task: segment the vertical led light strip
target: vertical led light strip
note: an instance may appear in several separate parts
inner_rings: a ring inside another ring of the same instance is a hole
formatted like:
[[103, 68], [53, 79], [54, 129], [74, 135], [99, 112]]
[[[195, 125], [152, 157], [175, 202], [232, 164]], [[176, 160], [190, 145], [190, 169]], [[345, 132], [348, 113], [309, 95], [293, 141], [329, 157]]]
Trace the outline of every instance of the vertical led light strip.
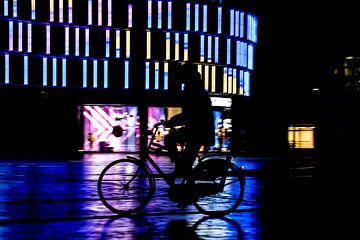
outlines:
[[147, 14], [147, 28], [151, 28], [152, 26], [152, 0], [148, 0], [148, 4], [147, 5], [148, 9]]
[[190, 26], [191, 14], [190, 10], [191, 12], [191, 7], [190, 3], [186, 3], [186, 30], [189, 31], [190, 31]]
[[52, 70], [52, 85], [53, 87], [57, 86], [57, 60], [58, 59], [54, 58], [52, 60], [52, 66], [53, 64], [52, 68], [53, 72]]
[[116, 30], [116, 58], [120, 58], [120, 30]]
[[21, 52], [23, 51], [23, 24], [22, 22], [18, 22], [18, 51]]
[[230, 35], [233, 36], [234, 36], [234, 11], [232, 8], [230, 11]]
[[92, 23], [92, 0], [88, 0], [88, 25], [91, 25]]
[[89, 36], [90, 38], [89, 33], [89, 29], [85, 29], [85, 56], [88, 57], [89, 55]]
[[61, 23], [63, 22], [64, 12], [63, 13], [64, 9], [64, 6], [63, 1], [65, 0], [59, 0], [59, 22]]
[[168, 90], [168, 64], [166, 61], [164, 64], [164, 90]]
[[98, 14], [98, 26], [101, 26], [102, 24], [102, 0], [98, 0], [98, 12], [97, 10]]
[[36, 18], [36, 2], [35, 0], [31, 0], [31, 20], [35, 20]]
[[150, 31], [146, 31], [146, 59], [151, 59], [151, 33]]
[[9, 81], [10, 77], [10, 67], [9, 54], [5, 54], [5, 84], [9, 84], [10, 80]]
[[13, 21], [9, 21], [9, 51], [13, 51], [14, 50], [14, 46], [12, 45], [14, 45], [13, 40], [14, 32], [13, 25]]
[[247, 61], [248, 59], [247, 63], [248, 69], [253, 70], [254, 68], [253, 63], [254, 65], [254, 50], [253, 46], [249, 44], [248, 47], [248, 51], [247, 55], [248, 57]]
[[13, 0], [13, 17], [16, 18], [17, 16], [17, 0]]
[[150, 64], [149, 62], [145, 62], [145, 89], [148, 90], [149, 90], [150, 86]]
[[130, 43], [131, 39], [130, 31], [127, 30], [126, 33], [126, 58], [130, 58], [131, 42]]
[[131, 28], [132, 28], [133, 24], [133, 15], [132, 4], [129, 4], [128, 7], [128, 27]]
[[236, 42], [236, 64], [237, 66], [241, 66], [241, 43], [238, 39]]
[[71, 24], [73, 21], [73, 2], [72, 0], [68, 0], [68, 22]]
[[107, 3], [107, 24], [109, 27], [112, 26], [112, 0], [108, 0]]
[[48, 23], [46, 26], [46, 54], [50, 54], [50, 49], [51, 45], [50, 47], [51, 41], [50, 30], [50, 26]]
[[157, 90], [159, 89], [159, 62], [155, 62], [155, 87], [154, 85], [156, 91]]
[[93, 60], [93, 88], [97, 88], [98, 86], [98, 62], [97, 60]]
[[179, 48], [180, 40], [179, 33], [175, 33], [175, 60], [179, 60]]
[[203, 32], [207, 32], [207, 23], [208, 13], [207, 15], [208, 10], [208, 6], [206, 5], [204, 5], [203, 8]]
[[228, 84], [227, 67], [224, 67], [223, 70], [223, 93], [227, 93], [228, 92], [227, 88], [228, 90]]
[[216, 66], [212, 66], [211, 69], [211, 92], [216, 92]]
[[158, 6], [158, 11], [157, 24], [157, 28], [160, 29], [162, 28], [162, 1], [158, 1], [158, 5], [157, 8]]
[[231, 68], [228, 68], [228, 89], [227, 93], [230, 94], [232, 93], [232, 74], [233, 72]]
[[69, 55], [69, 27], [65, 27], [65, 55]]
[[104, 88], [108, 88], [108, 62], [106, 59], [104, 62], [104, 85], [103, 83]]
[[83, 60], [83, 85], [82, 83], [83, 88], [86, 88], [87, 86], [87, 60]]
[[127, 60], [123, 63], [125, 63], [125, 77], [124, 88], [127, 89], [129, 88], [129, 61]]
[[32, 52], [32, 25], [33, 24], [29, 23], [27, 25], [27, 51], [28, 53]]
[[204, 86], [207, 91], [209, 90], [209, 66], [207, 65], [205, 65], [204, 70], [204, 78], [205, 86]]
[[24, 79], [23, 81], [24, 85], [28, 85], [29, 81], [28, 83], [28, 56], [24, 56]]
[[227, 64], [231, 64], [231, 40], [229, 37], [227, 40]]
[[186, 32], [184, 35], [184, 61], [188, 61], [188, 47], [189, 49], [188, 35]]
[[217, 33], [220, 34], [222, 33], [222, 7], [218, 7], [218, 19], [217, 23], [218, 23]]
[[80, 45], [79, 41], [81, 40], [79, 40], [80, 36], [80, 30], [77, 26], [75, 29], [75, 56], [79, 56], [80, 48], [79, 43]]
[[205, 46], [205, 39], [204, 35], [201, 35], [200, 38], [200, 62], [204, 62], [204, 58]]
[[166, 60], [170, 60], [171, 43], [170, 32], [166, 32]]
[[203, 78], [203, 75], [202, 66], [203, 65], [199, 64], [198, 64], [197, 68], [198, 66], [198, 71]]
[[232, 93], [234, 94], [237, 94], [237, 88], [238, 90], [237, 83], [237, 73], [236, 69], [233, 69], [233, 78], [232, 76], [233, 80], [233, 82], [232, 86], [233, 84], [232, 91], [233, 89]]
[[172, 3], [170, 0], [168, 3], [168, 8], [167, 27], [168, 29], [172, 29]]
[[244, 74], [244, 95], [246, 96], [250, 96], [250, 75], [248, 71], [245, 71]]
[[54, 21], [54, 0], [50, 0], [50, 12], [49, 21], [52, 22]]
[[238, 37], [239, 35], [239, 25], [240, 25], [239, 21], [240, 19], [239, 20], [240, 17], [238, 9], [235, 13], [235, 36]]
[[240, 56], [241, 54], [240, 66], [245, 67], [247, 66], [247, 43], [243, 42], [240, 42]]
[[8, 0], [4, 0], [4, 16], [8, 16]]
[[241, 70], [240, 69], [238, 78], [239, 82], [239, 95], [243, 95], [244, 93], [244, 72], [245, 71]]
[[110, 31], [108, 28], [106, 31], [106, 44], [105, 42], [106, 46], [105, 53], [105, 57], [108, 57], [106, 58], [110, 57]]
[[62, 87], [66, 87], [67, 85], [66, 78], [67, 80], [67, 66], [66, 59], [62, 59]]
[[199, 31], [199, 4], [195, 4], [195, 24], [194, 28], [195, 26], [194, 30], [196, 31]]
[[207, 62], [212, 62], [212, 36], [208, 36], [208, 43], [207, 41], [208, 46], [207, 57]]
[[43, 86], [47, 86], [47, 58], [43, 57]]
[[245, 12], [240, 12], [240, 37], [243, 38], [244, 38], [244, 33], [245, 27], [244, 16], [245, 18], [244, 13]]
[[219, 62], [219, 55], [218, 57], [219, 53], [219, 37], [215, 37], [214, 50], [214, 62], [217, 63]]

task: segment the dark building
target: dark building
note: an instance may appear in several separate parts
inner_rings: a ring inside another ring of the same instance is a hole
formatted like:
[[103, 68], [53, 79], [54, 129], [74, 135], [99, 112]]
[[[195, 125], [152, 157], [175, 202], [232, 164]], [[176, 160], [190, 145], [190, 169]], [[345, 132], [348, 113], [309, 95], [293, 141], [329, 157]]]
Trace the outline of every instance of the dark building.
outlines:
[[[1, 117], [0, 140], [1, 152], [16, 153], [67, 153], [81, 151], [137, 151], [141, 137], [158, 120], [168, 118], [179, 111], [176, 94], [178, 86], [176, 71], [181, 63], [191, 62], [197, 65], [204, 81], [204, 86], [212, 96], [216, 126], [222, 126], [227, 132], [224, 146], [214, 145], [213, 149], [232, 148], [236, 151], [242, 149], [244, 129], [254, 67], [254, 58], [257, 41], [258, 20], [249, 1], [189, 1], [152, 0], [140, 1], [90, 0], [86, 1], [70, 0], [26, 1], [0, 0], [0, 26], [3, 34], [0, 49], [0, 79]], [[114, 125], [120, 125], [125, 131], [122, 137], [115, 139], [111, 132]]]

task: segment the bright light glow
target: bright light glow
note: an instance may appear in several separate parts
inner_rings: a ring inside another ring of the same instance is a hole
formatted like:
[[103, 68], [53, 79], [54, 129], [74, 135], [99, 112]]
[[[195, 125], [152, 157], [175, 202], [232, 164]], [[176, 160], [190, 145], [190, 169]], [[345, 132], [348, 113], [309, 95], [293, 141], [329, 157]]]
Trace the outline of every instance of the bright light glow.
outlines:
[[50, 22], [53, 22], [54, 20], [54, 0], [50, 0], [50, 17], [49, 15]]
[[53, 87], [57, 86], [57, 60], [58, 59], [54, 58], [52, 60], [52, 85]]
[[231, 98], [223, 97], [210, 97], [211, 101], [213, 107], [223, 107], [228, 108], [232, 106], [232, 100]]
[[13, 17], [16, 18], [17, 16], [17, 0], [13, 0]]
[[201, 35], [200, 38], [200, 62], [204, 62], [204, 57], [205, 53], [204, 55], [205, 49], [205, 39], [204, 35]]
[[315, 127], [310, 125], [300, 126], [302, 125], [290, 125], [288, 128], [288, 141], [290, 149], [313, 149], [314, 147], [314, 137]]
[[120, 58], [120, 30], [116, 30], [116, 58]]
[[159, 88], [159, 62], [155, 62], [155, 89], [158, 90]]
[[72, 16], [73, 10], [72, 12], [73, 8], [73, 2], [72, 0], [68, 0], [68, 22], [71, 23], [73, 22], [73, 14]]
[[147, 62], [145, 64], [145, 88], [147, 91], [150, 87], [150, 64], [151, 63]]
[[98, 0], [98, 25], [101, 26], [102, 24], [102, 0]]
[[203, 32], [207, 32], [207, 9], [208, 9], [207, 5], [204, 5], [203, 8]]
[[8, 0], [4, 0], [4, 16], [8, 16]]
[[171, 45], [169, 44], [171, 44], [170, 40], [171, 42], [170, 33], [168, 32], [166, 32], [166, 60], [170, 60], [170, 55], [171, 47], [170, 49]]
[[240, 12], [240, 37], [243, 38], [244, 38], [245, 23], [244, 22], [244, 12]]
[[247, 17], [247, 39], [253, 42], [257, 42], [257, 20], [256, 16], [252, 15], [253, 14], [248, 14]]
[[108, 88], [108, 61], [104, 61], [104, 88]]
[[28, 85], [28, 56], [24, 56], [24, 85]]
[[48, 23], [46, 26], [46, 54], [50, 54], [50, 47], [51, 41], [50, 30], [50, 26]]
[[69, 55], [69, 27], [65, 27], [65, 55]]
[[227, 64], [231, 64], [231, 39], [229, 39], [231, 38], [227, 39]]
[[188, 61], [188, 46], [189, 48], [188, 39], [188, 35], [186, 32], [184, 35], [184, 61]]
[[75, 56], [79, 56], [79, 50], [80, 52], [79, 47], [80, 49], [79, 45], [80, 31], [80, 29], [78, 27], [76, 28], [75, 29]]
[[36, 16], [36, 0], [31, 0], [31, 20], [35, 20]]
[[211, 92], [216, 92], [216, 66], [212, 66], [211, 69]]
[[133, 15], [132, 4], [129, 4], [128, 7], [128, 26], [130, 29], [133, 25]]
[[212, 62], [212, 36], [208, 36], [208, 41], [207, 45], [208, 44], [207, 59], [208, 62]]
[[179, 37], [179, 33], [175, 33], [175, 60], [179, 60], [179, 44], [180, 42]]
[[112, 26], [112, 0], [108, 0], [107, 3], [107, 18], [108, 22], [107, 24], [108, 26]]
[[198, 31], [199, 31], [199, 4], [195, 4], [195, 29], [193, 30]]
[[250, 43], [248, 46], [248, 68], [251, 70], [255, 69], [254, 68], [253, 63], [254, 65], [254, 55], [253, 57], [254, 51], [253, 53], [254, 49], [253, 47]]
[[217, 20], [218, 26], [218, 31], [217, 29], [218, 34], [221, 34], [222, 32], [222, 7], [218, 7], [218, 22]]
[[5, 54], [5, 84], [9, 84], [10, 72], [9, 56], [9, 54]]
[[244, 72], [245, 71], [241, 70], [240, 69], [238, 78], [239, 82], [239, 95], [243, 95], [244, 93]]
[[189, 31], [190, 31], [190, 27], [191, 13], [191, 8], [189, 7], [191, 7], [190, 3], [186, 3], [186, 30]]
[[158, 1], [158, 15], [157, 28], [160, 29], [162, 28], [162, 1]]
[[125, 79], [124, 88], [127, 89], [129, 88], [129, 61], [126, 60], [125, 63]]
[[228, 68], [228, 92], [226, 93], [231, 94], [232, 92], [232, 86], [233, 88], [232, 83], [233, 83], [232, 78], [232, 74], [233, 72], [231, 68]]
[[234, 34], [234, 11], [232, 8], [230, 11], [230, 35], [233, 36]]
[[172, 2], [169, 1], [168, 4], [168, 14], [167, 25], [168, 29], [171, 29], [172, 27]]
[[227, 93], [228, 86], [227, 85], [228, 83], [227, 70], [228, 72], [227, 67], [224, 67], [223, 70], [223, 93]]
[[43, 86], [47, 86], [47, 58], [43, 58]]
[[99, 61], [95, 60], [93, 62], [93, 88], [97, 88], [98, 86], [98, 62]]
[[232, 87], [232, 91], [233, 89], [232, 93], [235, 94], [237, 93], [237, 88], [238, 90], [237, 83], [237, 73], [236, 69], [233, 69], [233, 74], [232, 81], [233, 79]]
[[88, 25], [91, 25], [92, 23], [92, 0], [88, 0]]
[[87, 60], [83, 60], [83, 88], [86, 88], [87, 86]]
[[168, 64], [166, 61], [164, 64], [164, 90], [168, 90]]
[[241, 66], [241, 43], [240, 41], [236, 41], [236, 64], [237, 66]]
[[151, 57], [151, 33], [152, 32], [148, 31], [146, 33], [146, 48], [147, 46], [146, 53], [146, 59], [150, 59]]
[[127, 30], [126, 33], [126, 58], [130, 58], [130, 49], [131, 45], [130, 44], [131, 38], [130, 31]]
[[63, 0], [59, 0], [59, 22], [62, 23], [63, 21], [63, 14], [64, 16], [63, 9], [64, 11], [63, 6], [64, 8], [63, 4]]
[[28, 23], [27, 26], [27, 52], [30, 52], [28, 53], [32, 52], [32, 27], [31, 23]]
[[106, 47], [105, 52], [106, 50], [105, 54], [105, 57], [110, 57], [110, 31], [108, 28], [106, 31]]
[[67, 75], [66, 77], [67, 73], [67, 70], [66, 59], [62, 59], [62, 87], [66, 87], [67, 83], [66, 82], [67, 77], [66, 79]]
[[245, 67], [247, 66], [247, 43], [244, 42], [240, 42], [240, 57], [241, 55], [240, 62], [240, 66]]
[[238, 37], [239, 35], [239, 24], [240, 24], [239, 22], [240, 18], [238, 9], [235, 13], [235, 36]]
[[13, 21], [9, 21], [9, 51], [13, 51], [13, 34], [14, 36], [13, 29]]
[[217, 63], [219, 62], [219, 37], [215, 37], [214, 56], [214, 62]]
[[209, 66], [207, 65], [205, 65], [204, 70], [204, 79], [205, 89], [208, 90], [209, 88]]
[[85, 29], [85, 56], [88, 57], [89, 55], [89, 48], [90, 36], [89, 29]]
[[244, 95], [246, 96], [250, 96], [250, 73], [248, 71], [244, 71]]
[[152, 27], [152, 0], [148, 0], [148, 4], [147, 8], [148, 6], [147, 19], [147, 27], [150, 28]]
[[23, 50], [23, 24], [22, 22], [18, 22], [18, 51], [22, 52]]

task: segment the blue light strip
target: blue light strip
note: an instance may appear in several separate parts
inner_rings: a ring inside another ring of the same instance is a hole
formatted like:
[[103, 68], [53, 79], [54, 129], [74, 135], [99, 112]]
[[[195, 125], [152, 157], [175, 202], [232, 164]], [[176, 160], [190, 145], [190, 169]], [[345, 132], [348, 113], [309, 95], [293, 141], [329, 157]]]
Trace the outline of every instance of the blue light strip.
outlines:
[[186, 3], [186, 30], [189, 31], [190, 31], [190, 27], [191, 13], [191, 7], [190, 3]]
[[92, 25], [92, 0], [88, 0], [88, 25]]
[[85, 29], [85, 56], [88, 57], [89, 55], [89, 37], [90, 39], [89, 33], [89, 29]]
[[80, 34], [80, 30], [79, 28], [75, 28], [75, 56], [79, 56], [79, 50], [80, 52], [79, 48], [80, 50], [79, 44]]
[[148, 8], [147, 15], [147, 28], [151, 28], [152, 26], [152, 0], [148, 0], [148, 5], [147, 3], [148, 7], [147, 5]]
[[4, 16], [8, 16], [8, 0], [4, 0]]
[[209, 6], [205, 5], [203, 7], [203, 32], [207, 32], [207, 22], [208, 14], [206, 13], [208, 13], [207, 9], [208, 11], [208, 7]]
[[205, 39], [204, 35], [201, 35], [200, 38], [200, 62], [203, 62], [204, 61], [204, 57], [205, 53], [204, 55], [205, 49]]
[[104, 61], [104, 88], [108, 88], [108, 61]]
[[20, 22], [18, 24], [18, 51], [21, 52], [23, 51], [23, 36], [22, 38], [23, 34], [23, 24], [24, 23]]
[[145, 62], [145, 88], [147, 91], [150, 87], [150, 64], [149, 62]]
[[238, 39], [238, 41], [236, 41], [236, 64], [237, 66], [241, 66], [241, 43]]
[[52, 86], [55, 87], [57, 86], [57, 59], [55, 58], [53, 58], [52, 61]]
[[24, 56], [24, 83], [23, 81], [24, 85], [28, 85], [29, 81], [28, 83], [28, 56]]
[[101, 26], [102, 24], [102, 0], [98, 0], [98, 5], [97, 7], [98, 9], [97, 8], [98, 12], [97, 10], [98, 16], [98, 26]]
[[232, 8], [230, 11], [230, 35], [233, 36], [234, 36], [234, 11]]
[[243, 38], [244, 38], [245, 23], [244, 22], [244, 12], [240, 12], [240, 37]]
[[159, 88], [159, 62], [155, 62], [155, 90], [158, 90]]
[[240, 42], [240, 56], [241, 54], [240, 66], [245, 67], [247, 66], [247, 43], [245, 42]]
[[246, 96], [250, 96], [250, 73], [247, 71], [245, 71], [244, 74], [244, 95]]
[[105, 53], [105, 57], [110, 57], [110, 30], [106, 30], [106, 40], [105, 44], [106, 46]]
[[51, 48], [50, 44], [51, 44], [50, 25], [47, 24], [46, 27], [46, 54], [50, 54], [50, 46]]
[[9, 54], [5, 54], [5, 84], [9, 84], [10, 72], [9, 56]]
[[93, 88], [97, 88], [98, 86], [98, 62], [99, 61], [95, 60], [93, 62]]
[[217, 29], [218, 34], [221, 34], [222, 32], [222, 7], [218, 7], [218, 22], [217, 20], [218, 24], [218, 31]]
[[127, 89], [129, 88], [129, 61], [127, 60], [123, 63], [125, 63], [125, 77], [124, 88]]
[[193, 30], [198, 31], [199, 31], [199, 4], [195, 4], [195, 29]]
[[9, 51], [13, 51], [14, 50], [13, 47], [13, 38], [14, 34], [13, 29], [13, 21], [9, 21]]
[[28, 23], [30, 24], [27, 24], [27, 51], [28, 53], [32, 52], [32, 24]]
[[172, 3], [170, 0], [168, 3], [168, 15], [167, 24], [167, 28], [170, 29], [172, 28]]
[[214, 54], [214, 61], [215, 63], [219, 63], [219, 37], [215, 37], [215, 41]]
[[164, 64], [164, 90], [168, 90], [168, 64], [166, 61]]
[[227, 64], [231, 64], [231, 39], [229, 39], [231, 38], [227, 39]]
[[83, 88], [86, 88], [87, 86], [87, 60], [83, 60]]
[[66, 77], [67, 73], [67, 70], [66, 59], [62, 59], [62, 87], [66, 87], [67, 83], [66, 82], [67, 77], [66, 79], [67, 75]]
[[253, 67], [254, 62], [254, 58], [253, 53], [254, 55], [254, 50], [253, 46], [249, 44], [248, 47], [248, 52], [247, 57], [248, 55], [247, 64], [249, 69], [252, 70], [254, 69], [254, 65]]
[[212, 62], [212, 36], [208, 36], [208, 45], [207, 60], [208, 62]]
[[17, 0], [13, 0], [13, 17], [16, 18], [17, 16]]
[[65, 55], [69, 55], [69, 27], [65, 27]]
[[36, 8], [35, 0], [31, 0], [31, 20], [35, 20], [36, 16], [36, 11], [35, 6]]
[[235, 36], [237, 37], [239, 36], [239, 32], [240, 22], [239, 24], [240, 18], [240, 14], [238, 10], [235, 12]]
[[107, 24], [109, 27], [112, 26], [112, 0], [108, 0], [107, 3], [107, 18], [108, 22]]
[[43, 86], [47, 86], [47, 58], [44, 57], [43, 60]]
[[157, 28], [160, 29], [162, 28], [162, 1], [158, 1], [158, 15], [157, 24]]

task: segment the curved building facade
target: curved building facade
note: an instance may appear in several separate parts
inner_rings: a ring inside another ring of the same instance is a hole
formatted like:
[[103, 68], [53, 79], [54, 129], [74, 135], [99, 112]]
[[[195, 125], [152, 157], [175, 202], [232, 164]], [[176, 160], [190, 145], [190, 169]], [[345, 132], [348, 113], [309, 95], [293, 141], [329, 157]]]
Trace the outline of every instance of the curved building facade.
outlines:
[[0, 46], [0, 86], [1, 90], [15, 88], [14, 93], [30, 91], [39, 91], [39, 101], [43, 101], [45, 95], [54, 93], [53, 102], [68, 96], [67, 102], [73, 105], [94, 104], [138, 104], [137, 96], [147, 96], [150, 100], [159, 96], [172, 96], [178, 86], [176, 79], [176, 71], [179, 65], [185, 62], [191, 62], [197, 65], [204, 81], [204, 87], [211, 94], [218, 97], [250, 96], [251, 77], [254, 69], [254, 54], [257, 41], [258, 18], [250, 9], [250, 1], [221, 1], [141, 0], [126, 1], [110, 0], [28, 0], [24, 1], [14, 0], [0, 0], [0, 27], [2, 31], [2, 40]]

